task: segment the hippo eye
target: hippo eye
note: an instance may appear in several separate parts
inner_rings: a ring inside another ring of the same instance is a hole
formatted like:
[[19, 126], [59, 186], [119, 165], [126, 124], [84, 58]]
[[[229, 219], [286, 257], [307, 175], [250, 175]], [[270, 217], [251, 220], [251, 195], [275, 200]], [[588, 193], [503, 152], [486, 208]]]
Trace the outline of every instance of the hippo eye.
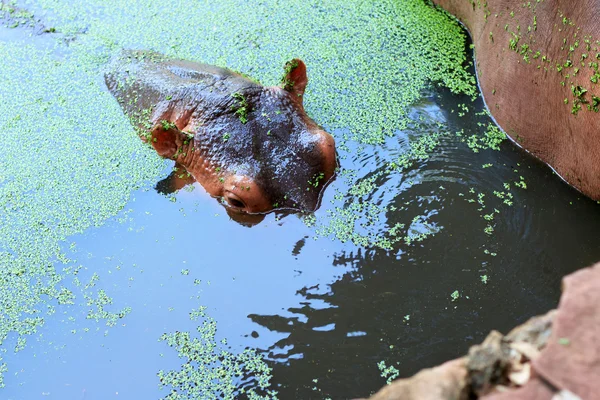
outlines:
[[226, 202], [231, 206], [235, 208], [244, 209], [246, 206], [242, 200], [237, 196], [231, 193], [226, 193], [224, 197]]

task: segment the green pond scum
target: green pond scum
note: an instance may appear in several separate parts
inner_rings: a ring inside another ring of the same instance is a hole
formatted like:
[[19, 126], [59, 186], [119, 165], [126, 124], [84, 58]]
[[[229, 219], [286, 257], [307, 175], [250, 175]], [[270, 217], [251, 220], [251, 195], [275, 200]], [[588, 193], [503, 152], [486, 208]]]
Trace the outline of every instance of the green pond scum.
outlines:
[[386, 384], [391, 384], [393, 380], [395, 380], [400, 375], [398, 370], [393, 365], [387, 366], [386, 365], [385, 361], [381, 360], [377, 365], [381, 373], [381, 377], [385, 379], [386, 379]]
[[[387, 215], [403, 211], [403, 206], [380, 206], [369, 197], [385, 176], [407, 174], [414, 166], [426, 161], [442, 140], [458, 136], [440, 122], [409, 114], [411, 107], [430, 85], [442, 85], [454, 93], [476, 97], [475, 79], [466, 62], [464, 31], [453, 18], [422, 0], [384, 0], [380, 1], [302, 0], [250, 2], [173, 0], [166, 8], [164, 3], [146, 0], [127, 2], [119, 0], [27, 0], [2, 3], [0, 17], [7, 27], [30, 30], [31, 38], [20, 41], [0, 41], [0, 98], [11, 100], [0, 103], [0, 316], [0, 343], [18, 337], [17, 351], [25, 347], [27, 338], [60, 308], [83, 302], [89, 309], [87, 318], [111, 326], [134, 310], [111, 303], [110, 290], [101, 287], [102, 279], [95, 274], [91, 282], [80, 283], [76, 269], [61, 248], [70, 236], [101, 225], [124, 209], [133, 190], [153, 185], [164, 172], [165, 162], [144, 145], [104, 85], [103, 73], [108, 60], [123, 48], [148, 49], [176, 57], [229, 67], [271, 86], [280, 83], [282, 62], [298, 57], [308, 65], [309, 83], [304, 98], [307, 113], [334, 134], [341, 149], [357, 146], [381, 146], [387, 138], [409, 129], [410, 133], [404, 152], [388, 162], [386, 168], [363, 180], [350, 169], [341, 169], [339, 179], [347, 179], [352, 189], [334, 195], [334, 204], [323, 217], [303, 216], [317, 235], [389, 250], [424, 240], [441, 229], [424, 214], [405, 215], [403, 221], [387, 226]], [[202, 322], [197, 332], [171, 332], [159, 337], [185, 361], [180, 370], [158, 372], [161, 387], [169, 391], [168, 400], [218, 396], [231, 399], [244, 392], [251, 398], [273, 398], [277, 394], [269, 389], [270, 369], [252, 349], [234, 355], [215, 342], [216, 322], [202, 310], [191, 315]], [[504, 135], [491, 124], [483, 134], [462, 136], [472, 150], [497, 149]], [[34, 37], [30, 26], [38, 20], [54, 28], [45, 35]], [[239, 95], [237, 114], [243, 124], [247, 111], [244, 97]], [[379, 366], [386, 378], [394, 375], [394, 367]], [[498, 197], [508, 198], [510, 191], [499, 188]], [[491, 228], [497, 212], [490, 210], [492, 220], [484, 222]], [[4, 374], [11, 366], [2, 364], [0, 370]], [[477, 206], [486, 207], [482, 196]], [[469, 112], [465, 105], [458, 112]]]
[[[264, 400], [277, 398], [277, 392], [269, 388], [271, 384], [271, 370], [254, 350], [248, 349], [238, 354], [234, 354], [224, 348], [227, 344], [225, 338], [218, 343], [215, 338], [217, 329], [216, 321], [206, 314], [204, 306], [190, 312], [190, 318], [194, 321], [202, 320], [195, 333], [183, 332], [165, 333], [159, 339], [177, 350], [179, 356], [183, 361], [180, 370], [159, 371], [158, 375], [161, 389], [170, 389], [170, 393], [162, 399], [167, 400], [194, 399], [214, 398], [235, 399], [244, 396], [252, 400]], [[240, 386], [242, 380], [247, 381]]]
[[[99, 75], [100, 59], [86, 55], [83, 51], [63, 49], [62, 55], [55, 49], [42, 50], [31, 44], [0, 41], [0, 52], [4, 55], [0, 67], [0, 97], [7, 100], [0, 105], [0, 133], [3, 145], [0, 151], [0, 164], [4, 178], [0, 183], [0, 269], [1, 273], [0, 298], [2, 321], [0, 328], [0, 341], [17, 336], [20, 342], [33, 333], [55, 312], [55, 301], [58, 306], [72, 304], [76, 295], [62, 285], [63, 280], [75, 274], [62, 269], [70, 261], [61, 250], [61, 244], [71, 235], [99, 225], [122, 209], [128, 200], [131, 190], [155, 179], [163, 167], [162, 163], [140, 143], [131, 139], [131, 129], [108, 93], [103, 89]], [[103, 307], [111, 301], [102, 296], [98, 297], [92, 289], [81, 287], [80, 299], [86, 295], [91, 319], [113, 318]], [[15, 82], [28, 82], [28, 85], [15, 85]]]

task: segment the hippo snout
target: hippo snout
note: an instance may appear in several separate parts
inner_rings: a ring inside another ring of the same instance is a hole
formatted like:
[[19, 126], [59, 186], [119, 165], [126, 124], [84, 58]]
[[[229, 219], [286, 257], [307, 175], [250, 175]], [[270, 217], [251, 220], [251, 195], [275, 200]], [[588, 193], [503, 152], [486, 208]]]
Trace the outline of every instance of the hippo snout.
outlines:
[[225, 179], [223, 187], [223, 193], [222, 197], [225, 205], [234, 211], [239, 212], [253, 214], [266, 212], [272, 209], [273, 205], [264, 190], [256, 182], [253, 178], [247, 176], [233, 175]]

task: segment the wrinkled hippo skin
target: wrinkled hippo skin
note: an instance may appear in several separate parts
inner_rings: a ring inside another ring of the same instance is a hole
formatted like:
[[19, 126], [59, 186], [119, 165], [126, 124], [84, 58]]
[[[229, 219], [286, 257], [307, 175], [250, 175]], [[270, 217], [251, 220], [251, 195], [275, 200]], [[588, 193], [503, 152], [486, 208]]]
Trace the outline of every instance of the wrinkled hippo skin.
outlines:
[[304, 63], [296, 59], [285, 64], [285, 74], [280, 87], [265, 87], [250, 79], [232, 71], [214, 66], [168, 58], [155, 52], [123, 51], [111, 64], [105, 78], [108, 89], [113, 94], [139, 131], [140, 135], [152, 145], [161, 156], [172, 159], [187, 170], [212, 196], [219, 198], [229, 211], [244, 213], [263, 213], [279, 208], [312, 211], [318, 207], [322, 189], [332, 177], [337, 166], [334, 139], [308, 117], [303, 108], [303, 95], [308, 80]]
[[480, 86], [491, 114], [508, 135], [520, 145], [548, 164], [569, 183], [591, 198], [600, 201], [600, 115], [598, 111], [600, 95], [598, 68], [600, 48], [600, 0], [546, 0], [529, 2], [520, 0], [432, 0], [437, 4], [458, 18], [470, 32], [475, 47], [476, 65]]

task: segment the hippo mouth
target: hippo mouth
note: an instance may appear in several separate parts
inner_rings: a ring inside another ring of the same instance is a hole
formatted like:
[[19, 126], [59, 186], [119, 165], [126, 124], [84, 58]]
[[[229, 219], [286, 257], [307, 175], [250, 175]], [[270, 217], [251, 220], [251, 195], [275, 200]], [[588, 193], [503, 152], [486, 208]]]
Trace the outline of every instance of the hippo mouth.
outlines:
[[[335, 172], [328, 180], [323, 182], [318, 191], [315, 202], [311, 205], [306, 204], [303, 206], [283, 205], [264, 212], [252, 212], [244, 211], [244, 203], [237, 204], [224, 196], [217, 198], [225, 209], [227, 214], [232, 220], [245, 227], [252, 227], [262, 222], [268, 213], [275, 213], [280, 217], [284, 217], [291, 214], [306, 213], [311, 213], [317, 210], [320, 206], [325, 190], [335, 179], [337, 175]], [[292, 202], [298, 204], [301, 202]]]
[[[272, 188], [268, 189], [263, 189], [266, 185], [259, 183], [256, 184], [257, 188], [262, 188], [257, 190], [261, 190], [264, 196], [269, 199], [267, 205], [264, 210], [252, 206], [252, 200], [247, 197], [247, 194], [253, 190], [243, 190], [241, 192], [226, 188], [221, 196], [215, 196], [227, 210], [228, 214], [265, 215], [270, 213], [283, 211], [292, 213], [295, 212], [315, 212], [320, 206], [323, 195], [328, 185], [336, 178], [335, 170], [330, 176], [326, 176], [322, 173], [317, 173], [313, 175], [312, 179], [307, 179], [307, 184], [302, 186], [295, 187], [285, 192], [280, 191]], [[294, 181], [296, 177], [292, 176], [287, 178]], [[337, 168], [337, 158], [336, 160], [336, 170]], [[265, 180], [256, 180], [260, 182]]]

